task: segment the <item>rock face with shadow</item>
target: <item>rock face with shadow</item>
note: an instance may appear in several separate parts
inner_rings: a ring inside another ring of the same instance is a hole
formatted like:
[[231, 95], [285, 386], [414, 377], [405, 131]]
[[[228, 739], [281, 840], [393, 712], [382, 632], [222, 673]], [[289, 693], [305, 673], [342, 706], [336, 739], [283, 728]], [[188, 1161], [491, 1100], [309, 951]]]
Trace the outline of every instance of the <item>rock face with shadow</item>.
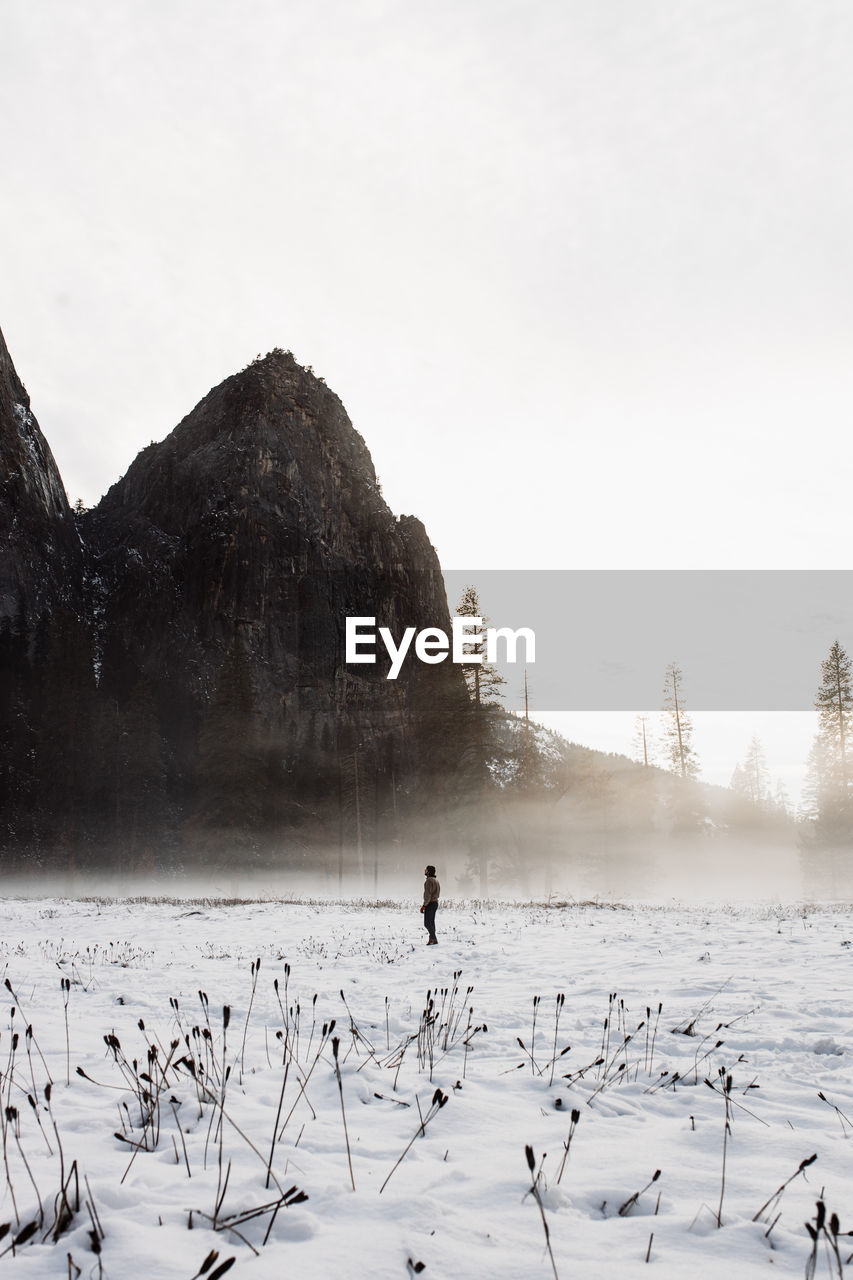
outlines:
[[[302, 831], [302, 862], [315, 839], [339, 847], [354, 842], [361, 860], [368, 840], [393, 839], [389, 829], [425, 783], [452, 772], [444, 710], [465, 705], [460, 668], [408, 661], [396, 682], [385, 679], [389, 663], [379, 648], [377, 665], [346, 665], [346, 616], [372, 617], [399, 637], [406, 627], [450, 626], [441, 569], [423, 526], [415, 517], [394, 517], [381, 496], [370, 454], [335, 394], [290, 354], [277, 350], [212, 389], [166, 439], [145, 448], [95, 508], [73, 518], [58, 473], [4, 345], [0, 357], [6, 535], [0, 574], [4, 615], [18, 618], [19, 645], [9, 661], [27, 664], [32, 700], [59, 702], [56, 728], [89, 743], [84, 796], [77, 783], [56, 787], [42, 844], [124, 849], [129, 867], [158, 850], [280, 848], [287, 832]], [[53, 770], [62, 766], [43, 740], [49, 732], [44, 716], [34, 731]], [[73, 794], [74, 821], [64, 821]]]
[[384, 679], [387, 666], [345, 666], [344, 633], [346, 615], [372, 616], [398, 634], [404, 626], [450, 626], [440, 566], [421, 522], [412, 517], [395, 518], [382, 498], [369, 452], [334, 392], [287, 353], [275, 352], [214, 388], [164, 441], [147, 447], [82, 523], [105, 683], [123, 685], [138, 674], [169, 692], [163, 711], [179, 717], [188, 706], [202, 707], [210, 697], [227, 648], [237, 636], [247, 655], [264, 732], [272, 738], [302, 729], [311, 715], [328, 726], [341, 717], [366, 732], [403, 724], [411, 673], [396, 683]]
[[30, 406], [30, 398], [13, 365], [2, 333], [0, 333], [0, 618], [20, 629], [34, 625], [45, 611], [65, 606], [79, 610], [82, 606], [82, 550], [66, 495], [54, 458]]

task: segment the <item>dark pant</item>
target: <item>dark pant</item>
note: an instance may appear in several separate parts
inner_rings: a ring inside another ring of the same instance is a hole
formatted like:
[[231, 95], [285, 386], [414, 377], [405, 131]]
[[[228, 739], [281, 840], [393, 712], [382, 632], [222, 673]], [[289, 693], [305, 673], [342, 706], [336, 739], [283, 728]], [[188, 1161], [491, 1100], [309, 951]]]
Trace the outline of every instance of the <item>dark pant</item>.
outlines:
[[429, 936], [431, 940], [436, 938], [435, 929], [435, 919], [437, 908], [437, 902], [431, 902], [424, 907], [424, 926], [429, 932]]

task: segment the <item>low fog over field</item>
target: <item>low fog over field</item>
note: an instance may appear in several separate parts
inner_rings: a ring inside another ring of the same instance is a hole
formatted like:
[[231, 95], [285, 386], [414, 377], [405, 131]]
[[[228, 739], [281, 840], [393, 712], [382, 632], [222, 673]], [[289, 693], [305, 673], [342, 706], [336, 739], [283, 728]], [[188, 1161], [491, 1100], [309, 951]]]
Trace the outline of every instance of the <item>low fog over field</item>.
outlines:
[[[766, 840], [733, 839], [711, 833], [676, 847], [663, 838], [658, 846], [616, 846], [601, 855], [598, 832], [589, 837], [589, 845], [551, 865], [531, 856], [524, 867], [523, 894], [516, 874], [501, 875], [501, 863], [493, 863], [487, 901], [498, 903], [522, 899], [549, 902], [624, 899], [663, 903], [675, 900], [690, 903], [775, 901], [786, 904], [807, 899], [844, 900], [849, 892], [849, 880], [833, 861], [804, 855], [792, 838], [774, 844]], [[445, 900], [478, 896], [478, 879], [464, 850], [437, 852], [425, 844], [410, 849], [382, 848], [361, 873], [348, 856], [343, 876], [338, 876], [336, 849], [320, 860], [327, 872], [275, 867], [273, 855], [262, 868], [244, 867], [176, 870], [166, 873], [124, 873], [119, 869], [54, 873], [15, 873], [5, 876], [6, 893], [31, 896], [224, 898], [354, 900], [368, 903], [418, 894], [426, 862], [436, 864]]]

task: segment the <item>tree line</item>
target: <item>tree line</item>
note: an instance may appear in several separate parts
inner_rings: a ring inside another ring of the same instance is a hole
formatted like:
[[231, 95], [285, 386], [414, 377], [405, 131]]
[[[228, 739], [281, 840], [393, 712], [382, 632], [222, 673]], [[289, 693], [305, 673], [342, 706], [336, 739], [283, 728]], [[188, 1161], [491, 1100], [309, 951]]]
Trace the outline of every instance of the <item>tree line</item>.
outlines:
[[[820, 680], [813, 704], [818, 716], [817, 732], [807, 762], [805, 785], [797, 816], [800, 843], [805, 850], [847, 849], [853, 846], [853, 773], [850, 756], [853, 709], [853, 661], [837, 639], [820, 665]], [[637, 717], [632, 747], [634, 759], [646, 766], [662, 763], [663, 767], [685, 778], [698, 778], [699, 760], [694, 742], [692, 721], [686, 709], [683, 671], [673, 662], [666, 669], [660, 742], [651, 731], [647, 714]], [[744, 759], [735, 766], [729, 787], [742, 800], [767, 813], [790, 814], [790, 803], [782, 781], [773, 785], [760, 738], [752, 736]]]

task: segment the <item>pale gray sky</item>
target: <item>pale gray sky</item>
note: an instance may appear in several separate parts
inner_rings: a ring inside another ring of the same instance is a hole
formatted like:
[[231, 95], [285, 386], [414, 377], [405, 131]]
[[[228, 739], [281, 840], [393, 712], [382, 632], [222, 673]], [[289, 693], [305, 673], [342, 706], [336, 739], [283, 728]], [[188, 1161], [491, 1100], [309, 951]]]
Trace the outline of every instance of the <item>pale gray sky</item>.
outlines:
[[162, 438], [211, 386], [274, 345], [289, 347], [337, 391], [370, 448], [391, 506], [421, 516], [447, 568], [847, 568], [849, 561], [849, 445], [853, 390], [853, 164], [853, 7], [841, 0], [435, 0], [429, 6], [396, 0], [74, 0], [4, 0], [0, 114], [6, 179], [0, 191], [1, 325], [72, 496], [94, 502], [149, 440]]

